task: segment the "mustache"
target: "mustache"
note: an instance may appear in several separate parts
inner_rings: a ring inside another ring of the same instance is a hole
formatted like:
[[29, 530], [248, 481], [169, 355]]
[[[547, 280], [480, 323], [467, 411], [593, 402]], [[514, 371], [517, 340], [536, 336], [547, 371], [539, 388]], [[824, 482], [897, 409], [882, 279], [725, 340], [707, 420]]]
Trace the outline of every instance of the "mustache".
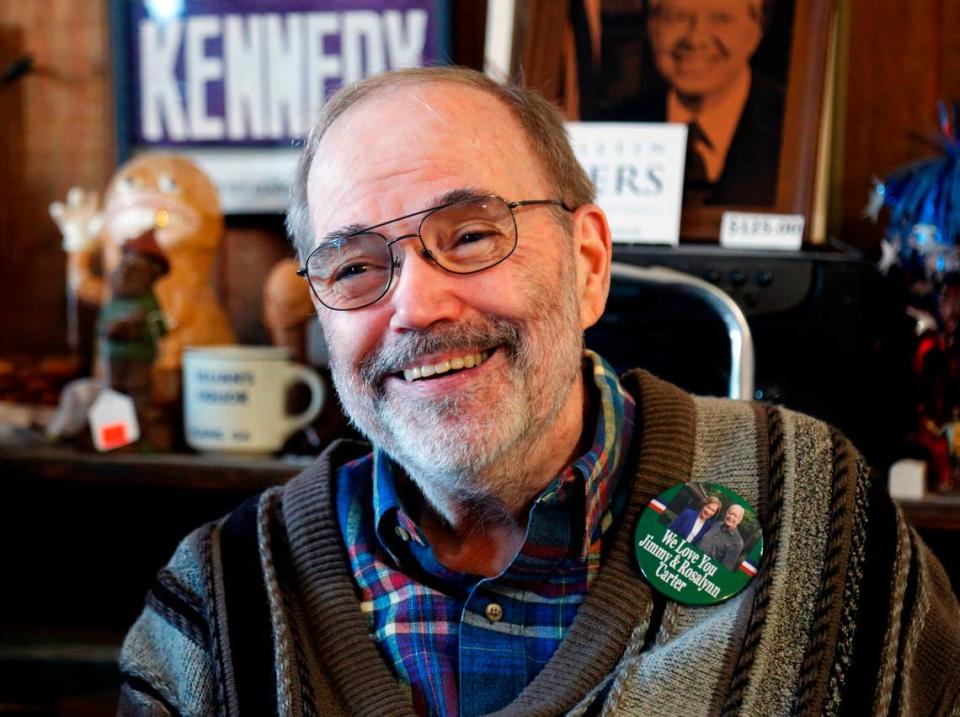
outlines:
[[465, 349], [484, 349], [496, 346], [503, 346], [511, 358], [518, 356], [522, 342], [522, 333], [518, 326], [507, 320], [497, 317], [490, 317], [483, 321], [439, 323], [423, 330], [409, 331], [398, 335], [389, 342], [378, 347], [362, 360], [357, 368], [359, 376], [367, 385], [378, 386], [386, 376], [397, 372], [400, 368], [414, 363], [422, 356], [433, 353], [452, 352]]

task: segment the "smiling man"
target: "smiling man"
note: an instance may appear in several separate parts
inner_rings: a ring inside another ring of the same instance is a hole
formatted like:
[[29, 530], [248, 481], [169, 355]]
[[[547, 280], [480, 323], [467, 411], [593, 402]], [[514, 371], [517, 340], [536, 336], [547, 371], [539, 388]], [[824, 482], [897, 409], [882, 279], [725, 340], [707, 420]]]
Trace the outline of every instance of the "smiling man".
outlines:
[[[311, 224], [323, 238], [306, 260], [306, 272], [317, 297], [338, 394], [353, 421], [413, 477], [439, 521], [469, 541], [476, 533], [472, 522], [500, 525], [503, 539], [476, 546], [478, 558], [489, 549], [514, 553], [525, 528], [513, 520], [543, 488], [543, 475], [556, 475], [575, 458], [583, 429], [582, 331], [602, 313], [607, 288], [610, 240], [603, 214], [591, 201], [589, 185], [578, 170], [573, 187], [556, 187], [532, 152], [520, 122], [501, 104], [473, 88], [400, 84], [370, 96], [345, 116], [353, 121], [334, 123], [318, 144], [306, 184]], [[413, 112], [418, 118], [388, 134], [380, 131], [383, 116]], [[471, 572], [495, 574], [505, 566], [495, 559], [461, 566]], [[469, 542], [457, 551], [472, 555]], [[491, 123], [503, 131], [490, 133]]]
[[688, 145], [685, 177], [686, 201], [702, 201], [713, 204], [771, 205], [775, 197], [785, 101], [783, 87], [751, 69], [751, 60], [759, 46], [772, 10], [773, 0], [648, 0], [646, 8], [648, 44], [661, 82], [648, 82], [642, 95], [625, 99], [622, 104], [604, 112], [603, 120], [685, 123], [688, 127]]
[[743, 539], [737, 529], [744, 516], [744, 507], [733, 503], [725, 512], [723, 520], [713, 525], [702, 538], [699, 544], [700, 550], [730, 571], [736, 570], [739, 563], [738, 559], [743, 548]]
[[699, 114], [714, 109], [732, 97], [737, 97], [740, 110], [750, 87], [751, 74], [749, 63], [762, 38], [763, 8], [760, 0], [650, 0], [648, 30], [657, 68], [671, 86], [669, 102], [678, 104], [693, 113]]
[[688, 158], [684, 184], [689, 188], [706, 188], [710, 202], [769, 204], [773, 201], [783, 113], [783, 92], [771, 82], [751, 72], [750, 61], [760, 42], [770, 0], [649, 0], [648, 35], [657, 68], [669, 86], [666, 98], [665, 121], [688, 124]]
[[[537, 94], [460, 68], [432, 68], [388, 73], [343, 89], [325, 105], [303, 151], [288, 220], [327, 342], [336, 389], [347, 413], [370, 443], [335, 443], [305, 473], [187, 536], [159, 577], [123, 647], [121, 713], [290, 715], [685, 714], [857, 711], [871, 694], [877, 711], [888, 712], [892, 696], [917, 713], [957, 704], [960, 613], [942, 571], [877, 486], [845, 439], [821, 423], [780, 409], [692, 397], [638, 370], [618, 379], [601, 357], [583, 349], [583, 333], [602, 313], [609, 285], [611, 235], [584, 171], [575, 160], [558, 113]], [[691, 608], [666, 598], [636, 568], [634, 528], [650, 498], [679, 483], [708, 481], [727, 486], [756, 504], [768, 552], [752, 585], [724, 603]], [[945, 664], [941, 681], [918, 669], [933, 659]]]

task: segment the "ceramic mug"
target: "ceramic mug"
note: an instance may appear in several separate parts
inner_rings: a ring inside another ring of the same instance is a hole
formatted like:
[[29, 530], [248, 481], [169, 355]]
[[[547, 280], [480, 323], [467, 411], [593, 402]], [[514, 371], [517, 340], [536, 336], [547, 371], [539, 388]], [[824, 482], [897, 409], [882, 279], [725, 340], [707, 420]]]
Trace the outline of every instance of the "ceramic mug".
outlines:
[[[205, 346], [185, 348], [183, 361], [184, 429], [187, 443], [196, 450], [203, 451], [265, 453], [278, 451], [292, 433], [310, 423], [320, 411], [324, 400], [324, 387], [317, 373], [311, 369], [291, 362], [286, 349], [269, 346]], [[311, 390], [310, 406], [298, 415], [287, 415], [285, 407], [288, 388], [298, 383], [305, 383]]]

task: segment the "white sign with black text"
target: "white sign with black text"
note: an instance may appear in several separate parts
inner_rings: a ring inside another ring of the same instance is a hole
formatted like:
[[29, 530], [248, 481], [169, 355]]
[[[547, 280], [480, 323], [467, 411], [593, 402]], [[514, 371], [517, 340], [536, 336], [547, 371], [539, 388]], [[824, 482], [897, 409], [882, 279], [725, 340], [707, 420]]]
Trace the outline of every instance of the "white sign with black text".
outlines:
[[720, 245], [725, 248], [744, 249], [788, 250], [794, 251], [801, 249], [805, 222], [803, 215], [725, 211], [722, 217], [720, 235]]
[[570, 122], [567, 126], [576, 155], [597, 187], [597, 204], [606, 211], [614, 242], [678, 245], [679, 239], [684, 163], [687, 128], [684, 124], [647, 123]]

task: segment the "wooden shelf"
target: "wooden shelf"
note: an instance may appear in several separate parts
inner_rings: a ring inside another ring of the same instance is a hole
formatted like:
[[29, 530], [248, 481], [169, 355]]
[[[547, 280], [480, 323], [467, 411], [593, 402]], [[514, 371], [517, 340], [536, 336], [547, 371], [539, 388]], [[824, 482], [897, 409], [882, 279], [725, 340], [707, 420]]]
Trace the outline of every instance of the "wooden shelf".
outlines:
[[[313, 461], [309, 456], [288, 457], [190, 454], [96, 453], [69, 448], [42, 445], [28, 448], [0, 448], [0, 484], [12, 509], [0, 524], [0, 542], [11, 546], [42, 529], [43, 539], [28, 541], [23, 550], [10, 550], [4, 573], [16, 584], [30, 586], [22, 591], [7, 591], [0, 600], [4, 608], [0, 623], [0, 637], [21, 625], [46, 625], [53, 628], [126, 630], [136, 617], [156, 571], [167, 562], [180, 540], [196, 527], [221, 518], [250, 497], [269, 487], [285, 483]], [[63, 585], [81, 586], [64, 607], [61, 595]]]
[[190, 489], [254, 492], [286, 482], [315, 460], [308, 456], [293, 456], [278, 458], [266, 456], [176, 454], [146, 454], [124, 453], [93, 454], [66, 448], [43, 447], [26, 449], [0, 449], [0, 464], [4, 478], [17, 477], [22, 480], [96, 483], [100, 485], [151, 486]]
[[897, 500], [907, 518], [914, 527], [922, 529], [952, 531], [960, 531], [960, 493], [952, 493], [948, 494], [931, 494], [920, 500]]

